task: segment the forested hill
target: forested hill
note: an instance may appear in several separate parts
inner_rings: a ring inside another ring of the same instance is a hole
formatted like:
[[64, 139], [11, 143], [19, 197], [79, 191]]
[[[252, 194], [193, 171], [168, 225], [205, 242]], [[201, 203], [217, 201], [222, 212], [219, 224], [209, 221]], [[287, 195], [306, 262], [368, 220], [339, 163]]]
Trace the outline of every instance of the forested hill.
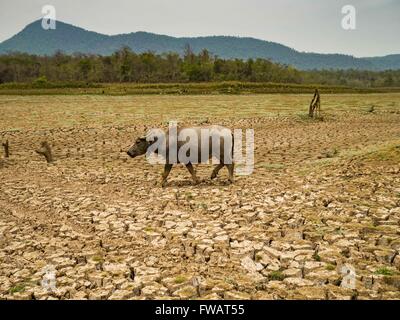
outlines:
[[185, 48], [188, 44], [196, 54], [204, 49], [221, 58], [230, 59], [241, 59], [258, 58], [269, 59], [276, 63], [291, 65], [301, 70], [318, 69], [346, 69], [369, 70], [400, 70], [400, 53], [383, 57], [357, 58], [348, 55], [334, 54], [321, 54], [300, 52], [280, 44], [252, 38], [244, 38], [225, 36], [214, 36], [190, 38], [178, 38], [144, 32], [139, 32], [110, 36], [86, 30], [58, 21], [56, 30], [44, 30], [41, 26], [41, 19], [30, 24], [16, 35], [0, 44], [0, 54], [5, 54], [11, 52], [22, 52], [40, 55], [51, 55], [58, 51], [70, 54], [79, 52], [89, 54], [110, 55], [122, 47], [126, 46], [138, 53], [149, 51], [159, 54], [169, 52], [176, 52], [182, 55]]

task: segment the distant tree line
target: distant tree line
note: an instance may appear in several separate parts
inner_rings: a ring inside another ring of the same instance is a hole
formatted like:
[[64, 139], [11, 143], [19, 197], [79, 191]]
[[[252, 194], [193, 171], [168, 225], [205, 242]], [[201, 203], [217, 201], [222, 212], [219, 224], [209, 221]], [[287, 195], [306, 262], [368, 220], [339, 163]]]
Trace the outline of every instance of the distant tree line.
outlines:
[[59, 52], [51, 56], [41, 56], [18, 53], [14, 53], [0, 56], [0, 83], [21, 82], [35, 82], [39, 84], [47, 82], [77, 82], [104, 83], [124, 82], [147, 83], [169, 83], [192, 82], [231, 81], [268, 82], [283, 83], [337, 85], [361, 87], [400, 87], [400, 70], [376, 72], [372, 71], [344, 70], [300, 71], [290, 66], [278, 64], [265, 59], [249, 59], [245, 61], [238, 59], [222, 59], [212, 55], [205, 49], [196, 55], [188, 45], [182, 57], [176, 53], [156, 54], [150, 52], [137, 54], [128, 48], [122, 48], [109, 56], [78, 54], [69, 55]]

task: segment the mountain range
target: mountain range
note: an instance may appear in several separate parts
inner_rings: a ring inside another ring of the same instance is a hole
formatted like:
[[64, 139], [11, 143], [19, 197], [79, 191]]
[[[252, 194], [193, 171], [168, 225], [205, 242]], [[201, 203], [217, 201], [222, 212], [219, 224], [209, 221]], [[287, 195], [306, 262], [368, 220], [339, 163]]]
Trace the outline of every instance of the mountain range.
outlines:
[[0, 44], [0, 55], [12, 52], [21, 52], [39, 55], [50, 55], [56, 52], [61, 51], [68, 54], [77, 53], [109, 55], [124, 46], [128, 46], [137, 53], [152, 51], [156, 53], [176, 52], [182, 54], [186, 45], [189, 44], [194, 52], [198, 52], [203, 49], [209, 50], [212, 54], [222, 58], [230, 59], [235, 58], [241, 59], [258, 58], [269, 59], [274, 62], [293, 66], [301, 70], [320, 69], [346, 69], [369, 70], [395, 70], [400, 69], [400, 53], [381, 57], [357, 58], [350, 55], [336, 54], [324, 54], [300, 52], [281, 44], [248, 37], [218, 36], [192, 37], [175, 37], [144, 32], [135, 32], [127, 34], [107, 35], [94, 32], [59, 21], [57, 21], [55, 30], [46, 30], [41, 27], [42, 20], [37, 20], [25, 27], [22, 31]]

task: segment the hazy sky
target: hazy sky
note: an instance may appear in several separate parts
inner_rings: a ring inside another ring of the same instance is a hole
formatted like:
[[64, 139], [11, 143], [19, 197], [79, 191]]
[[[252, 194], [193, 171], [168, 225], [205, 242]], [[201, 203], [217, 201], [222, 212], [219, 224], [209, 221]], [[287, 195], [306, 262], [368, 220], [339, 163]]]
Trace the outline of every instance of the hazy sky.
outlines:
[[[370, 56], [400, 53], [400, 0], [228, 0], [108, 0], [0, 0], [0, 42], [8, 39], [32, 21], [41, 17], [41, 7], [46, 4], [54, 5], [57, 11], [57, 19], [69, 23], [94, 31], [107, 34], [127, 33], [137, 31], [145, 31], [176, 36], [227, 35], [248, 36], [281, 43], [300, 51], [327, 53], [344, 53], [359, 56]], [[356, 8], [356, 30], [344, 30], [341, 26], [342, 15], [341, 8], [349, 3]]]

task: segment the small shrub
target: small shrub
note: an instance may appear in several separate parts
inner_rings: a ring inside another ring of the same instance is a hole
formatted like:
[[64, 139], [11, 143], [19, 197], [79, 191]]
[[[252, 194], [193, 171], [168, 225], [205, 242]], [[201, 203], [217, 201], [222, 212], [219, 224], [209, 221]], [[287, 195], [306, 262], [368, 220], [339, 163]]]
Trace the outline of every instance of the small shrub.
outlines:
[[92, 257], [92, 260], [95, 262], [102, 262], [100, 263], [104, 262], [104, 261], [103, 257], [99, 255], [96, 255]]
[[9, 293], [14, 294], [12, 293], [23, 292], [25, 291], [25, 283], [20, 283], [18, 284], [13, 287], [9, 289]]
[[269, 280], [282, 281], [283, 281], [285, 277], [283, 273], [280, 271], [272, 271], [269, 275]]
[[386, 267], [382, 267], [378, 269], [375, 272], [375, 274], [380, 275], [390, 276], [394, 275], [394, 272], [390, 269], [389, 269]]
[[312, 257], [313, 257], [314, 260], [319, 262], [320, 260], [321, 262], [321, 257], [316, 253], [314, 253]]
[[203, 203], [201, 203], [200, 202], [199, 207], [205, 210], [207, 210], [208, 207], [207, 204]]
[[48, 82], [47, 78], [45, 76], [42, 76], [38, 77], [35, 81], [34, 79], [33, 86], [39, 88], [47, 87], [49, 83]]
[[193, 195], [191, 193], [187, 193], [186, 196], [187, 200], [192, 200], [193, 199]]
[[177, 276], [174, 280], [175, 283], [177, 284], [181, 284], [187, 281], [187, 278], [183, 276], [179, 275], [181, 276]]

